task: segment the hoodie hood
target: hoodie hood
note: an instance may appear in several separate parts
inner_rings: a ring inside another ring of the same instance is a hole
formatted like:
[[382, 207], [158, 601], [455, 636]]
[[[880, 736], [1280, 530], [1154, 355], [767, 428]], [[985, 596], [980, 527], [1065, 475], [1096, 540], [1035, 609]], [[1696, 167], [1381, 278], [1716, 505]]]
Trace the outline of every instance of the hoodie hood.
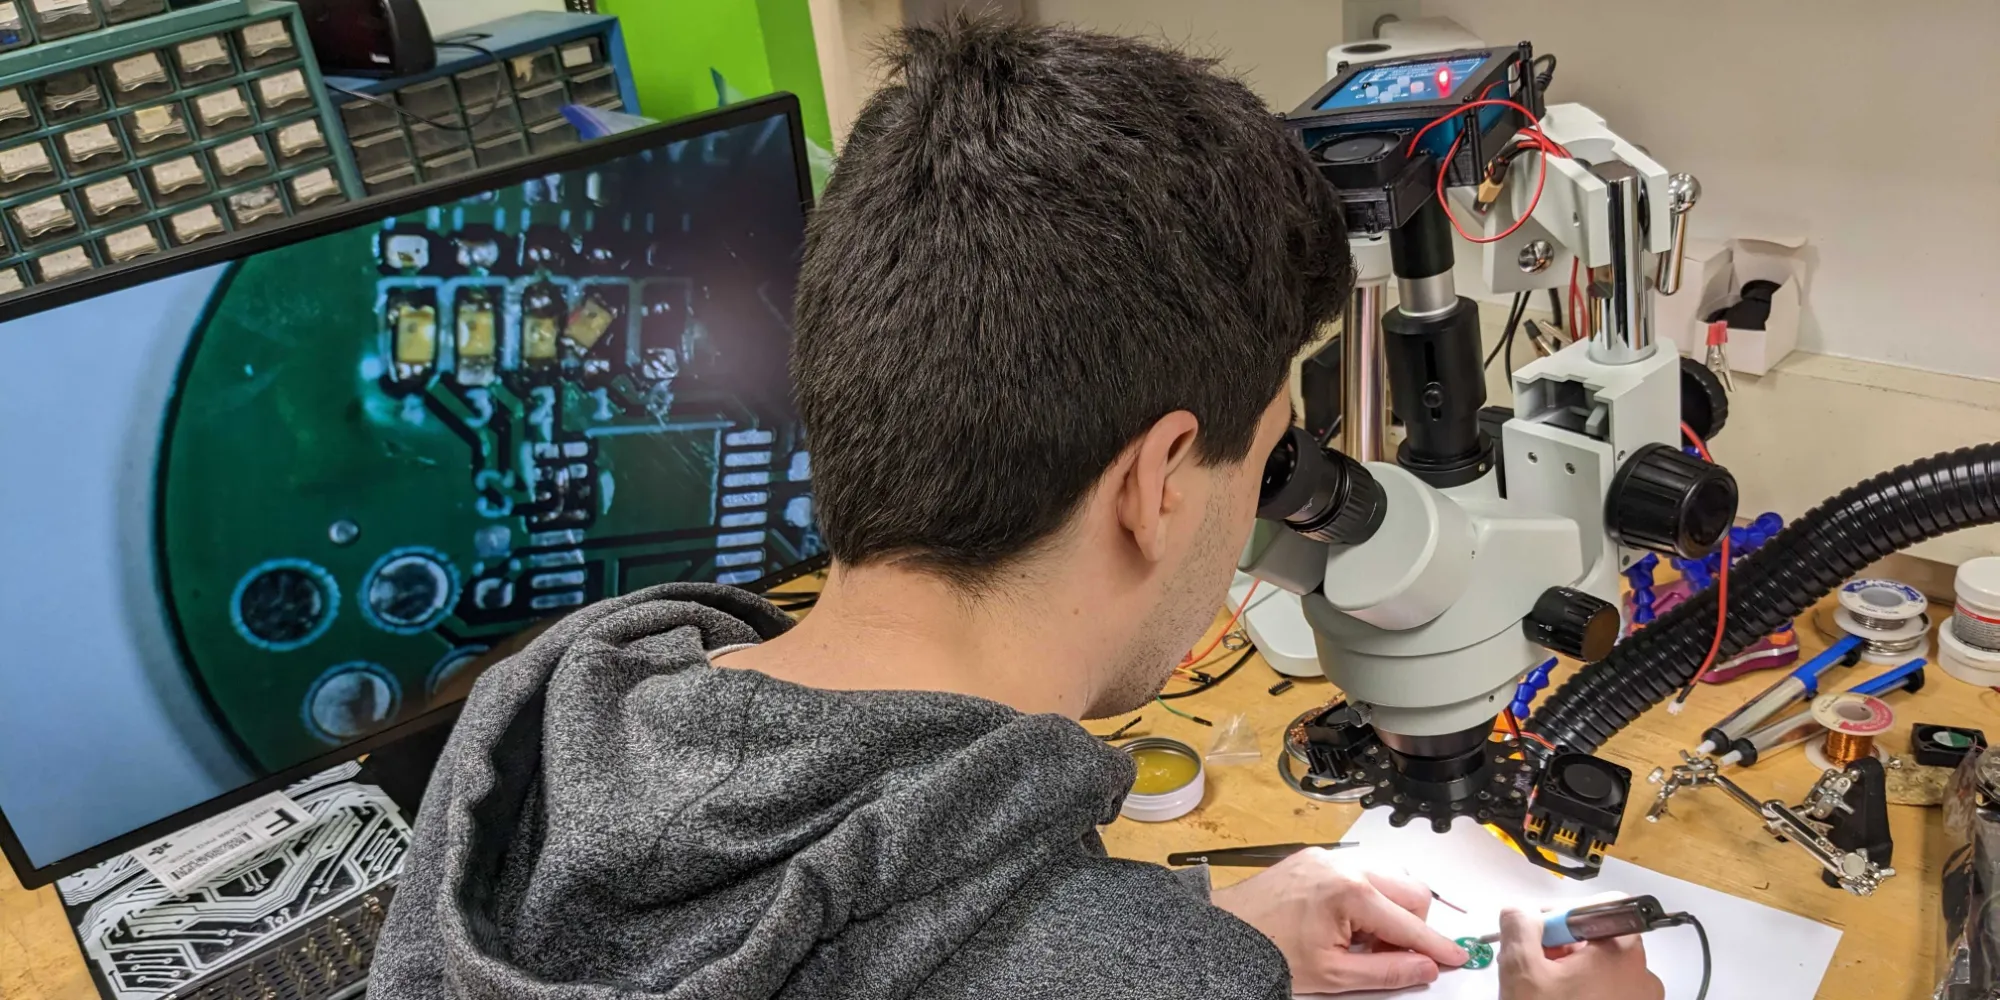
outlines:
[[1101, 851], [1094, 828], [1113, 819], [1133, 776], [1129, 759], [1060, 716], [1030, 716], [979, 698], [927, 692], [818, 690], [708, 663], [708, 651], [779, 635], [791, 621], [765, 601], [726, 587], [676, 583], [603, 602], [572, 615], [481, 678], [468, 699], [425, 797], [411, 853], [378, 952], [371, 992], [386, 997], [553, 998], [842, 996], [898, 997], [913, 994], [1038, 872]]

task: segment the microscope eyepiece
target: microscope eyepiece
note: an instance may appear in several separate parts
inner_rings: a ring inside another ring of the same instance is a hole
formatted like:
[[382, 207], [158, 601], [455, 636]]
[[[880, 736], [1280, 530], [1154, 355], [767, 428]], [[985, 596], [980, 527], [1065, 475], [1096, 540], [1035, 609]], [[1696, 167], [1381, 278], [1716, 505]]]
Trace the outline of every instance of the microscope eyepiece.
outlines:
[[1309, 538], [1333, 544], [1354, 545], [1370, 539], [1383, 522], [1385, 502], [1382, 488], [1364, 466], [1338, 451], [1320, 448], [1308, 432], [1293, 426], [1266, 458], [1257, 516], [1281, 522]]

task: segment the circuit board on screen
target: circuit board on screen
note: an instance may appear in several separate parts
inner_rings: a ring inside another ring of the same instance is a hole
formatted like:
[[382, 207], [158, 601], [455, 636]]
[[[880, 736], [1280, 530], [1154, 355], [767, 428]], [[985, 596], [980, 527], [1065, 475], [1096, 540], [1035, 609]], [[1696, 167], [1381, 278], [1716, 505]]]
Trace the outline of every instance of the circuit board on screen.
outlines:
[[809, 498], [809, 459], [785, 378], [800, 210], [767, 193], [792, 170], [788, 154], [761, 129], [740, 129], [260, 254], [239, 262], [220, 284], [182, 362], [159, 466], [158, 557], [174, 627], [215, 715], [256, 763], [281, 768], [426, 709], [499, 638], [597, 599], [671, 581], [748, 582], [820, 551]]

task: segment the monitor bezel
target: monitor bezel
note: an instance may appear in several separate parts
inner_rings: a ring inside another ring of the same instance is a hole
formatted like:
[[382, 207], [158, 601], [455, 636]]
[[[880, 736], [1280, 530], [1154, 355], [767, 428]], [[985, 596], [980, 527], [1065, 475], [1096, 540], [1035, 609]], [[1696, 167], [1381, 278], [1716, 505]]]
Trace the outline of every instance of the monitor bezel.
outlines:
[[[802, 209], [809, 215], [814, 201], [799, 102], [795, 96], [784, 92], [586, 142], [580, 146], [487, 169], [403, 192], [359, 201], [277, 227], [165, 257], [106, 268], [69, 282], [40, 286], [0, 302], [0, 323], [186, 272], [217, 265], [548, 174], [591, 166], [608, 160], [780, 115], [785, 118], [794, 154], [794, 170]], [[463, 701], [447, 705], [249, 783], [107, 841], [40, 866], [33, 865], [4, 813], [0, 808], [0, 850], [25, 889], [38, 888], [335, 765], [360, 757], [413, 735], [455, 721]], [[758, 593], [824, 568], [830, 559], [823, 553], [770, 573], [742, 588]]]

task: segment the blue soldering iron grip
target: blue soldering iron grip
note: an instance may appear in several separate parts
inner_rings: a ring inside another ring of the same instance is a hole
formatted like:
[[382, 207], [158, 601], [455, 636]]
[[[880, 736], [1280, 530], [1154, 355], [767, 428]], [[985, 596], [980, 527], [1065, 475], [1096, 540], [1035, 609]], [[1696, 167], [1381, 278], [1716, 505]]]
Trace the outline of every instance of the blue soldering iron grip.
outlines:
[[1554, 948], [1577, 943], [1577, 939], [1572, 933], [1568, 923], [1569, 910], [1550, 912], [1545, 916], [1543, 928], [1542, 943], [1545, 948]]

